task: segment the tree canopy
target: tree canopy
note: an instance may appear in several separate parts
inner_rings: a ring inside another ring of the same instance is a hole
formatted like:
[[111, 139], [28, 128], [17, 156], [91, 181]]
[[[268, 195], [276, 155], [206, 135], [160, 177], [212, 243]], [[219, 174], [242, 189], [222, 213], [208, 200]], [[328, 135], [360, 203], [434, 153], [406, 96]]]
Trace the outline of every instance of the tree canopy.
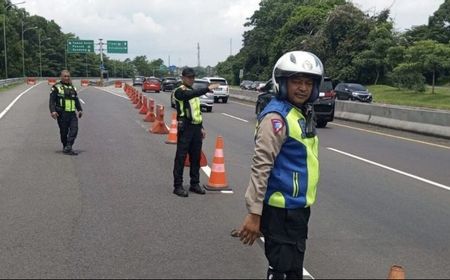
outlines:
[[[414, 69], [414, 74], [424, 78], [418, 79], [433, 84], [450, 80], [449, 74], [448, 53], [450, 34], [450, 0], [446, 0], [430, 18], [428, 25], [416, 26], [403, 32], [396, 31], [388, 9], [372, 14], [362, 11], [351, 3], [343, 0], [262, 0], [259, 8], [249, 19], [245, 26], [252, 28], [243, 34], [243, 46], [239, 53], [218, 64], [216, 68], [218, 74], [226, 77], [236, 85], [239, 81], [239, 70], [244, 69], [244, 80], [269, 80], [274, 63], [283, 53], [294, 50], [302, 50], [314, 52], [324, 63], [326, 74], [336, 81], [357, 82], [367, 84], [388, 83], [395, 84], [393, 78], [408, 73], [398, 69]], [[411, 65], [411, 55], [415, 56], [422, 62]]]

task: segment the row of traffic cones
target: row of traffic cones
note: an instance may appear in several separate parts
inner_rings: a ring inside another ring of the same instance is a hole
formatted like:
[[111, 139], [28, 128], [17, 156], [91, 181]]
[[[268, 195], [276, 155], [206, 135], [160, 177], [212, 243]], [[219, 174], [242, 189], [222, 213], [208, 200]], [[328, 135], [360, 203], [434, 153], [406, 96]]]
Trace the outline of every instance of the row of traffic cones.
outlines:
[[[139, 110], [139, 113], [146, 116], [142, 119], [146, 122], [152, 122], [153, 124], [151, 128], [149, 128], [149, 132], [156, 134], [168, 134], [165, 144], [177, 144], [178, 126], [177, 117], [177, 113], [173, 111], [172, 116], [171, 125], [169, 129], [164, 121], [164, 105], [157, 105], [155, 114], [155, 101], [151, 98], [147, 99], [144, 95], [130, 85], [125, 84], [124, 89], [125, 92], [130, 99], [135, 108]], [[211, 169], [211, 173], [207, 184], [204, 185], [205, 189], [211, 191], [232, 190], [228, 185], [225, 167], [224, 154], [223, 150], [224, 146], [222, 137], [218, 136], [216, 140], [216, 146]], [[202, 150], [200, 160], [200, 166], [203, 167], [207, 166], [207, 160], [205, 155]], [[190, 160], [188, 155], [185, 161], [185, 166], [190, 166]]]

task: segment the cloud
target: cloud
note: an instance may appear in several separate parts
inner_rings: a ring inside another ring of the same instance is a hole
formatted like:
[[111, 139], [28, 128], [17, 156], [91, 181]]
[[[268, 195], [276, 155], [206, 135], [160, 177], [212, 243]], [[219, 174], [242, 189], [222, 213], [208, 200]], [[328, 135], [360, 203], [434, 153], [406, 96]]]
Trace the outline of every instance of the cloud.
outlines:
[[178, 64], [195, 66], [197, 62], [197, 43], [200, 43], [200, 61], [202, 66], [213, 65], [226, 59], [230, 52], [230, 38], [232, 42], [232, 51], [234, 55], [242, 46], [242, 35], [245, 30], [243, 25], [258, 7], [259, 0], [212, 0], [208, 1], [196, 0], [134, 0], [128, 1], [120, 0], [116, 1], [98, 0], [68, 0], [63, 3], [58, 0], [29, 0], [23, 5], [30, 14], [37, 14], [55, 22], [62, 27], [62, 31], [66, 33], [73, 33], [83, 39], [97, 40], [101, 37], [105, 40], [126, 40], [129, 44], [129, 53], [125, 55], [110, 54], [109, 57], [123, 59], [127, 57], [133, 58], [138, 55], [145, 55], [150, 59], [162, 58], [167, 65], [170, 56], [172, 64]]
[[396, 29], [402, 31], [409, 29], [413, 26], [428, 24], [428, 19], [439, 7], [445, 0], [430, 0], [426, 1], [412, 0], [379, 0], [375, 1], [371, 0], [352, 0], [353, 3], [363, 11], [367, 11], [371, 14], [378, 12], [389, 7], [391, 11], [390, 17], [394, 20]]
[[[133, 58], [139, 55], [146, 55], [149, 60], [161, 58], [167, 64], [170, 56], [171, 64], [197, 66], [197, 43], [200, 43], [200, 62], [202, 66], [209, 65], [213, 66], [227, 58], [230, 53], [230, 39], [232, 54], [236, 54], [242, 46], [242, 35], [246, 29], [243, 25], [259, 6], [260, 0], [131, 0], [67, 0], [63, 2], [59, 0], [27, 0], [21, 7], [25, 7], [30, 14], [36, 14], [55, 21], [65, 33], [73, 33], [83, 39], [126, 40], [130, 46], [128, 55], [111, 54], [108, 56], [118, 59]], [[402, 29], [426, 23], [430, 15], [442, 4], [443, 0], [422, 1], [416, 0], [353, 0], [362, 10], [379, 11], [390, 6], [393, 2], [391, 16], [395, 19], [397, 28]]]

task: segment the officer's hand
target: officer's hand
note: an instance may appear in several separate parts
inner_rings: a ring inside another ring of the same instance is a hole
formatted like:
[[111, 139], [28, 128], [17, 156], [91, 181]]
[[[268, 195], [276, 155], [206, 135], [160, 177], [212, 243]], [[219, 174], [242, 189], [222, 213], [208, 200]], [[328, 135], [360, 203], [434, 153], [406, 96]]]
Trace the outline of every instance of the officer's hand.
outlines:
[[80, 110], [78, 113], [78, 118], [81, 118], [83, 114], [82, 110], [81, 112]]
[[202, 139], [204, 139], [206, 138], [206, 132], [203, 128], [201, 129]]
[[260, 229], [260, 224], [261, 216], [256, 214], [249, 213], [245, 218], [243, 223], [239, 231], [239, 237], [243, 244], [247, 245], [253, 245], [254, 241], [261, 236]]
[[210, 83], [208, 87], [209, 91], [213, 91], [212, 90], [217, 88], [221, 85], [218, 83]]
[[56, 112], [51, 112], [51, 116], [53, 119], [57, 119], [59, 116], [60, 115]]

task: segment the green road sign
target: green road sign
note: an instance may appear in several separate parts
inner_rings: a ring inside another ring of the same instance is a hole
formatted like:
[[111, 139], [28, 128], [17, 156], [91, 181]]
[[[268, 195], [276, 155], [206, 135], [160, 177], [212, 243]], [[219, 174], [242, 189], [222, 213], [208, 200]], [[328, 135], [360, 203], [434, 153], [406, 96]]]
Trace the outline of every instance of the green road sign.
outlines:
[[107, 41], [107, 52], [110, 53], [128, 53], [128, 45], [127, 41]]
[[67, 43], [67, 52], [70, 53], [93, 53], [94, 51], [94, 41], [92, 40], [68, 40]]

